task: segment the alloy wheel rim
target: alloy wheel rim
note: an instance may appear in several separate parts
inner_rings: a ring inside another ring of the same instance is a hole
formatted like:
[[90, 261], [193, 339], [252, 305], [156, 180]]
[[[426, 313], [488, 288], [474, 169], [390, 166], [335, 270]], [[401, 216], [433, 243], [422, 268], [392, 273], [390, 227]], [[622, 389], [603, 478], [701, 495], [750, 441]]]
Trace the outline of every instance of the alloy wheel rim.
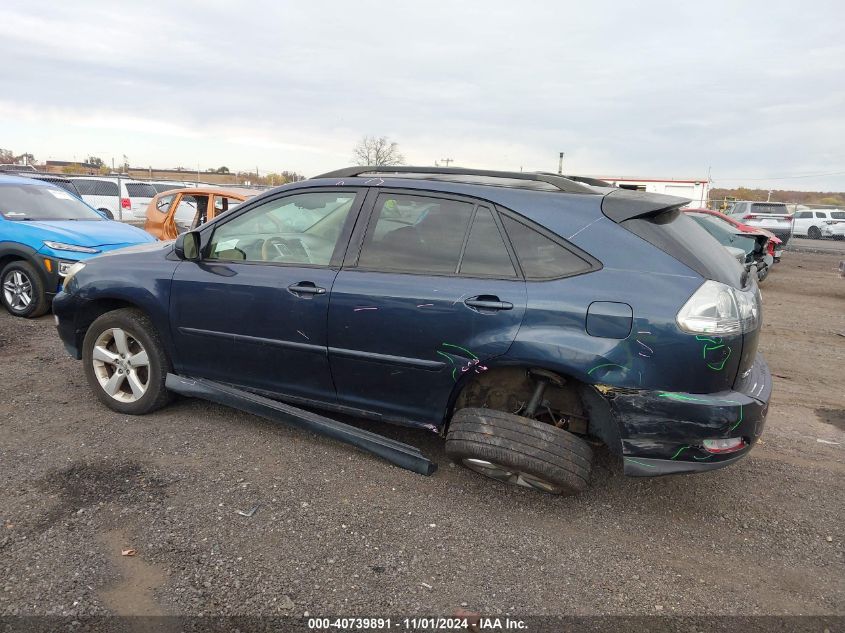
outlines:
[[4, 277], [3, 284], [3, 290], [4, 298], [8, 306], [13, 310], [17, 312], [23, 312], [32, 304], [33, 296], [33, 291], [32, 282], [26, 274], [18, 270], [13, 270]]
[[96, 340], [92, 352], [92, 362], [95, 376], [101, 388], [112, 398], [120, 402], [129, 403], [135, 402], [144, 396], [149, 386], [150, 371], [148, 354], [138, 339], [121, 328], [112, 328], [102, 332]]
[[514, 485], [553, 494], [558, 494], [562, 491], [561, 487], [534, 475], [486, 460], [474, 458], [465, 458], [461, 461], [465, 467], [485, 476], [510, 485]]

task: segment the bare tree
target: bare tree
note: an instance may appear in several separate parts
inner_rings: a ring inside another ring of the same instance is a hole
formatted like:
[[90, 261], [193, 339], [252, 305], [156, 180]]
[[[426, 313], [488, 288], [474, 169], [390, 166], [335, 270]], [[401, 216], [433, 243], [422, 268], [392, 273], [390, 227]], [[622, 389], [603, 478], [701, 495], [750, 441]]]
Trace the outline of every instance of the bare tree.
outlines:
[[364, 136], [353, 149], [353, 159], [356, 165], [363, 166], [380, 166], [403, 165], [405, 162], [404, 156], [398, 151], [398, 143], [391, 141], [386, 137], [378, 137]]

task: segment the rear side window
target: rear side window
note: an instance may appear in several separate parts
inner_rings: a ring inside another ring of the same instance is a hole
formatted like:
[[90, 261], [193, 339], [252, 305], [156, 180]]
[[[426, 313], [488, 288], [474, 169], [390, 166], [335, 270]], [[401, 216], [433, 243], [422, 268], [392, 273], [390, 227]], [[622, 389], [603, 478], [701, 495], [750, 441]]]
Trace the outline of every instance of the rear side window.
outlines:
[[509, 236], [526, 279], [554, 279], [577, 274], [589, 271], [592, 267], [591, 263], [572, 252], [557, 242], [535, 230], [507, 216], [501, 216], [506, 231]]
[[485, 207], [479, 207], [469, 235], [460, 267], [460, 274], [471, 276], [516, 277], [516, 273], [503, 238], [495, 222], [491, 210]]
[[97, 180], [75, 179], [74, 182], [81, 195], [111, 196], [118, 197], [118, 190], [116, 182]]
[[812, 218], [812, 213], [810, 212], [800, 212], [795, 215], [796, 220], [797, 219], [803, 219]]
[[153, 198], [157, 193], [155, 189], [150, 183], [126, 183], [127, 192], [130, 197]]
[[826, 219], [827, 217], [826, 213], [824, 212], [817, 212], [819, 211], [815, 212], [815, 217], [821, 219]]
[[402, 272], [452, 274], [456, 272], [464, 240], [474, 205], [459, 201], [415, 195], [391, 194], [381, 194], [377, 199], [359, 260], [359, 266], [364, 267]]

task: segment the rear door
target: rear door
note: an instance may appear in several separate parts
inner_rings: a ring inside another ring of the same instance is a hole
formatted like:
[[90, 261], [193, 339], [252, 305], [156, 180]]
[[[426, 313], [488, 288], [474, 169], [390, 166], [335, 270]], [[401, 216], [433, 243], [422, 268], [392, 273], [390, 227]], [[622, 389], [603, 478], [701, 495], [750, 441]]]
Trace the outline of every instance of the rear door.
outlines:
[[171, 323], [181, 374], [215, 379], [271, 393], [283, 399], [287, 397], [334, 403], [335, 393], [328, 362], [326, 325], [330, 293], [364, 193], [346, 189], [322, 190], [293, 190], [232, 214], [216, 223], [209, 239], [203, 231], [204, 257], [200, 262], [182, 261], [174, 274], [171, 304]]
[[361, 246], [358, 253], [351, 248], [332, 289], [328, 323], [329, 356], [339, 404], [377, 412], [394, 421], [436, 425], [441, 422], [456, 382], [486, 369], [486, 363], [508, 351], [525, 313], [526, 290], [511, 250], [503, 236], [500, 219], [492, 206], [474, 200], [415, 191], [381, 191], [370, 193], [368, 222], [359, 222], [352, 244]]

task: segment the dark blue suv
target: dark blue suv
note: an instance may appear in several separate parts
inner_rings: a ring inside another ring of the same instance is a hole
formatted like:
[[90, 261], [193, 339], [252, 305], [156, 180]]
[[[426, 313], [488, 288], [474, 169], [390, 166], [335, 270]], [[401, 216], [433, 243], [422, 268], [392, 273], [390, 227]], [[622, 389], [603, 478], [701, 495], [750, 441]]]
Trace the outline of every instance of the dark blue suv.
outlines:
[[704, 229], [678, 210], [686, 200], [606, 187], [555, 175], [449, 169], [369, 167], [343, 170], [269, 191], [179, 239], [96, 257], [77, 267], [53, 303], [59, 333], [70, 354], [83, 361], [88, 380], [100, 400], [116, 411], [141, 415], [167, 403], [166, 374], [210, 380], [284, 402], [429, 429], [446, 436], [446, 453], [471, 469], [502, 481], [560, 494], [582, 491], [589, 482], [593, 444], [602, 443], [624, 460], [625, 474], [643, 476], [718, 469], [743, 457], [763, 431], [772, 380], [757, 345], [761, 324], [761, 298], [755, 282]]

